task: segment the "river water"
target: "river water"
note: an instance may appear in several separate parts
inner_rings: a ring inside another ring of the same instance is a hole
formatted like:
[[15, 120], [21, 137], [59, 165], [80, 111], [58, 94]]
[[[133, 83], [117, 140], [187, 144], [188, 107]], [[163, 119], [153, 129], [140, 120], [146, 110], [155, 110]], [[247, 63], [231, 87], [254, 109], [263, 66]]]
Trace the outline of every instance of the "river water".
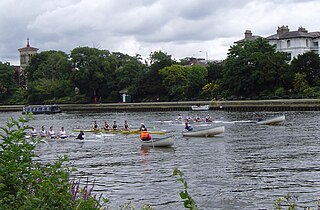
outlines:
[[[129, 112], [108, 113], [68, 112], [52, 115], [35, 115], [30, 124], [38, 129], [43, 125], [47, 128], [52, 125], [58, 133], [60, 126], [64, 126], [69, 134], [76, 128], [89, 128], [95, 119], [101, 127], [106, 119], [110, 123], [115, 119], [121, 126], [126, 119], [133, 129], [139, 127], [142, 121], [151, 130], [164, 130], [174, 135], [175, 143], [172, 148], [141, 148], [138, 135], [129, 135], [111, 134], [102, 137], [98, 137], [86, 132], [87, 141], [83, 142], [71, 141], [52, 141], [39, 145], [37, 149], [40, 159], [50, 161], [56, 159], [57, 155], [67, 154], [70, 159], [69, 166], [73, 166], [78, 170], [72, 175], [97, 181], [93, 191], [110, 199], [109, 206], [113, 208], [130, 201], [138, 210], [144, 204], [149, 204], [156, 209], [184, 209], [178, 193], [185, 188], [171, 175], [175, 167], [183, 172], [189, 187], [188, 191], [201, 209], [272, 209], [278, 196], [284, 196], [289, 192], [298, 197], [298, 203], [302, 206], [315, 206], [320, 192], [320, 153], [319, 126], [320, 112], [261, 112], [266, 118], [286, 114], [286, 122], [282, 125], [275, 126], [257, 125], [248, 121], [254, 120], [254, 112], [229, 112], [209, 110], [196, 112]], [[182, 138], [183, 124], [174, 122], [179, 113], [183, 116], [189, 115], [194, 117], [198, 114], [203, 117], [209, 113], [215, 120], [213, 124], [203, 123], [192, 124], [195, 129], [202, 129], [211, 126], [225, 125], [225, 132], [222, 136], [207, 138]], [[0, 125], [4, 125], [5, 121], [10, 117], [18, 118], [21, 114], [17, 112], [3, 112], [0, 117]]]

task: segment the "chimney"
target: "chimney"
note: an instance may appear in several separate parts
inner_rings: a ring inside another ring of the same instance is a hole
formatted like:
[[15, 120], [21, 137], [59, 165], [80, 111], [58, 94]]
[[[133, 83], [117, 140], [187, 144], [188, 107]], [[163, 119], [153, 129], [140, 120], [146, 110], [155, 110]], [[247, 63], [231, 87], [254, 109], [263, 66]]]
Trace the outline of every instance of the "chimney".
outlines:
[[283, 26], [279, 27], [278, 26], [277, 33], [277, 34], [281, 34], [287, 32], [289, 32], [289, 30], [288, 26], [281, 25]]
[[298, 28], [298, 31], [308, 33], [308, 31], [304, 28], [301, 26]]
[[252, 34], [251, 30], [246, 30], [244, 34], [245, 34], [245, 40], [251, 40], [252, 38]]

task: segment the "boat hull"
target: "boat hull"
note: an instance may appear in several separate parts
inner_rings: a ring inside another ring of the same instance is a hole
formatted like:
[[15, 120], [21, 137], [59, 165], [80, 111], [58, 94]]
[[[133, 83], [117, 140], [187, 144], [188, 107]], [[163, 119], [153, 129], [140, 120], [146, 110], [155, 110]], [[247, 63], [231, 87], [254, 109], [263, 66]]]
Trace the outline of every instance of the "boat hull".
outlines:
[[154, 138], [151, 140], [146, 140], [144, 141], [140, 140], [141, 144], [141, 146], [146, 147], [169, 147], [173, 146], [174, 142], [174, 138], [171, 136], [167, 136], [169, 137], [158, 138]]
[[217, 135], [224, 133], [225, 129], [225, 127], [223, 126], [219, 126], [221, 127], [217, 127], [203, 130], [195, 131], [184, 132], [183, 135], [183, 136], [188, 137], [209, 137]]
[[276, 117], [269, 119], [264, 120], [256, 122], [256, 124], [261, 125], [275, 125], [283, 123], [285, 121], [285, 117], [284, 115], [282, 116]]

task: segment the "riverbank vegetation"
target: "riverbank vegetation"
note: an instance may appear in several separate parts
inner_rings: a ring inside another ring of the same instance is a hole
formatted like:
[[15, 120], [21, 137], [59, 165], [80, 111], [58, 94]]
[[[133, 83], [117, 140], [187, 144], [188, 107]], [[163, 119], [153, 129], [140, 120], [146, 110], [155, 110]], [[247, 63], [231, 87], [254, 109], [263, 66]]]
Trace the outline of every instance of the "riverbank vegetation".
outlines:
[[287, 54], [282, 52], [276, 52], [275, 47], [270, 45], [266, 40], [260, 38], [253, 41], [246, 41], [240, 42], [230, 47], [227, 58], [222, 61], [207, 61], [194, 58], [186, 58], [179, 61], [174, 60], [171, 55], [161, 51], [152, 52], [145, 61], [139, 55], [131, 56], [122, 53], [87, 47], [77, 47], [68, 54], [61, 51], [43, 51], [33, 56], [29, 66], [20, 74], [15, 73], [14, 68], [8, 63], [0, 63], [0, 98], [3, 103], [10, 104], [74, 103], [121, 102], [121, 94], [127, 94], [127, 101], [137, 102], [156, 101], [215, 100], [289, 98], [318, 98], [320, 94], [320, 56], [312, 52], [308, 52], [298, 56], [291, 61]]

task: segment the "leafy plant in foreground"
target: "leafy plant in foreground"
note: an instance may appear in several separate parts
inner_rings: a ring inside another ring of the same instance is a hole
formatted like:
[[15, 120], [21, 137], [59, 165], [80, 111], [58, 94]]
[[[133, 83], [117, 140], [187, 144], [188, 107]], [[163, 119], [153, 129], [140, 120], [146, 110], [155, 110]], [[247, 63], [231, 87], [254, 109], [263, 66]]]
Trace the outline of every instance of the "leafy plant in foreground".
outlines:
[[68, 161], [67, 156], [60, 157], [52, 163], [42, 163], [34, 152], [35, 147], [40, 141], [40, 139], [25, 140], [26, 130], [31, 128], [25, 124], [32, 118], [28, 115], [24, 118], [20, 117], [18, 121], [12, 118], [7, 122], [6, 127], [0, 127], [0, 209], [99, 209], [101, 206], [99, 200], [91, 195], [92, 189], [88, 189], [88, 185], [82, 188], [79, 186], [77, 189], [83, 196], [72, 197], [70, 178], [70, 173], [72, 170], [65, 166], [64, 162]]
[[178, 176], [179, 177], [178, 180], [180, 182], [184, 185], [184, 191], [181, 191], [179, 194], [181, 198], [184, 202], [184, 207], [193, 210], [198, 210], [196, 203], [189, 194], [187, 190], [188, 188], [187, 182], [183, 179], [184, 174], [183, 172], [177, 169], [174, 169], [173, 174], [174, 176]]

